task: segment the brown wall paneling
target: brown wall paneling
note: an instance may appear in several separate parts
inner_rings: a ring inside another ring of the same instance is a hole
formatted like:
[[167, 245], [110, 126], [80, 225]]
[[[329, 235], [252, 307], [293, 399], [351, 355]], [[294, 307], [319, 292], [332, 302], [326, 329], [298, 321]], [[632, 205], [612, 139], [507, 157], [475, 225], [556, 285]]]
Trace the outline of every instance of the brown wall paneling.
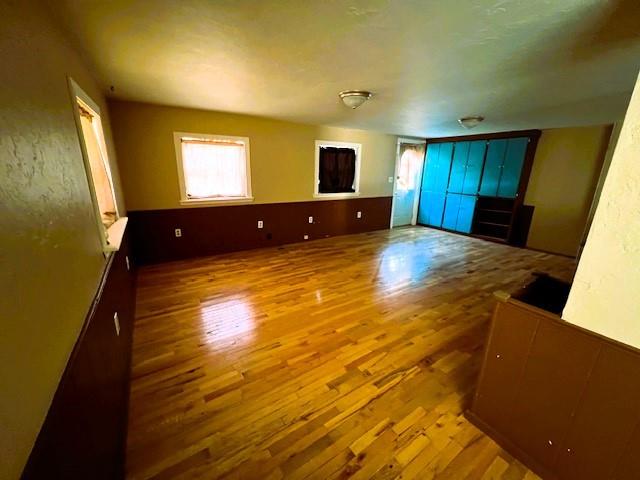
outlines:
[[[640, 378], [638, 356], [617, 347], [606, 345], [601, 351], [566, 439], [559, 453], [556, 468], [561, 478], [591, 479], [597, 480], [611, 477], [612, 473], [633, 433], [634, 428], [640, 419]], [[640, 478], [636, 475], [627, 478]]]
[[[131, 347], [135, 301], [135, 273], [127, 270], [125, 257], [130, 254], [126, 235], [121, 249], [113, 255], [108, 263], [98, 292], [70, 358], [22, 476], [23, 479], [112, 479], [124, 477], [124, 457], [126, 434]], [[113, 317], [116, 311], [119, 317], [120, 335], [116, 335]]]
[[[576, 480], [640, 478], [640, 391], [640, 351], [561, 320], [558, 316], [510, 298], [499, 302], [494, 313], [490, 335], [473, 405], [468, 414], [469, 419], [527, 465], [546, 479]], [[525, 346], [535, 323], [537, 328], [529, 349]], [[510, 365], [502, 364], [503, 355]]]
[[[129, 212], [133, 238], [134, 254], [137, 263], [146, 264], [255, 248], [274, 246], [303, 241], [303, 236], [308, 235], [310, 240], [330, 236], [364, 232], [389, 228], [392, 197], [377, 197], [285, 203], [207, 207]], [[173, 231], [177, 228], [182, 229], [182, 236], [178, 238]], [[264, 229], [257, 229], [258, 220], [264, 221]], [[358, 211], [362, 211], [362, 219], [356, 216]], [[311, 215], [314, 219], [311, 225], [308, 220]]]
[[569, 328], [549, 322], [541, 322], [532, 346], [513, 406], [513, 412], [505, 432], [518, 446], [536, 458], [543, 466], [551, 468], [562, 440], [569, 426], [571, 416], [575, 409], [599, 350], [599, 343], [586, 335], [577, 333]]
[[[517, 390], [518, 383], [522, 375], [529, 350], [537, 328], [539, 320], [534, 316], [524, 314], [508, 303], [499, 303], [496, 308], [484, 360], [487, 366], [483, 371], [475, 397], [474, 410], [476, 414], [499, 430], [507, 429], [509, 418], [508, 412], [512, 411], [513, 403]], [[491, 392], [491, 396], [484, 393]]]
[[640, 462], [638, 458], [638, 452], [640, 452], [640, 423], [636, 423], [634, 431], [625, 449], [621, 452], [622, 455], [616, 466], [615, 471], [611, 478], [618, 480], [636, 479], [640, 478]]

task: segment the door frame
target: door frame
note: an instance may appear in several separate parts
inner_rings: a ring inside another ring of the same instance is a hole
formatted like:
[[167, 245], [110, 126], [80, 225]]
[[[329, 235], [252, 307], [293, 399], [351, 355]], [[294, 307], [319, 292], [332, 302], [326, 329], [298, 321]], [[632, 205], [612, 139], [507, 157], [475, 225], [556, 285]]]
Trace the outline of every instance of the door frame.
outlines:
[[[425, 147], [425, 156], [426, 154], [426, 145], [427, 141], [426, 139], [406, 137], [398, 137], [396, 147], [396, 157], [394, 171], [393, 183], [392, 204], [389, 229], [394, 227], [393, 223], [396, 197], [398, 175], [400, 164], [400, 152], [401, 144], [424, 145]], [[416, 193], [414, 196], [414, 201], [412, 215], [411, 225], [415, 226], [417, 223], [417, 217], [419, 200], [421, 185], [416, 185]], [[424, 168], [424, 156], [423, 156], [420, 168], [421, 172]], [[421, 174], [419, 178], [423, 178]]]

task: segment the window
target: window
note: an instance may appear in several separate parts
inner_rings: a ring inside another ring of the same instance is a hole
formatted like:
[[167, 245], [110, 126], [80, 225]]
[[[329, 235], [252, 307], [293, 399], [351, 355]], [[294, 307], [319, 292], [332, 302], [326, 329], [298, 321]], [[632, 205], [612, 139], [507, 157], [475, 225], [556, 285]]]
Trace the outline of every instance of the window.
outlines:
[[118, 250], [126, 223], [126, 218], [120, 219], [115, 196], [99, 107], [73, 80], [69, 78], [69, 84], [72, 95], [74, 111], [89, 188], [96, 215], [97, 222], [104, 249], [108, 251]]
[[236, 137], [200, 134], [180, 133], [174, 133], [174, 140], [175, 144], [181, 195], [181, 203], [185, 204], [198, 203], [230, 203], [251, 201], [249, 139], [245, 137]]
[[314, 197], [346, 197], [359, 195], [359, 183], [361, 156], [361, 145], [353, 143], [322, 141], [316, 141], [315, 164], [315, 184]]
[[403, 191], [415, 190], [422, 163], [422, 159], [424, 155], [424, 147], [421, 145], [416, 145], [402, 144], [401, 149], [404, 150], [401, 156], [397, 176], [397, 189]]

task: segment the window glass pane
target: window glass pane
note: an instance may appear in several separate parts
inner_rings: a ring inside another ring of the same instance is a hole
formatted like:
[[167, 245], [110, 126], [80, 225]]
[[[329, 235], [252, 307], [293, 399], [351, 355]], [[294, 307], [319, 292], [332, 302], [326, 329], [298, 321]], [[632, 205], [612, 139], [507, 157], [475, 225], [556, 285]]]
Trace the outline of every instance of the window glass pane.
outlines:
[[246, 167], [245, 158], [245, 148], [244, 144], [200, 141], [182, 141], [182, 148], [183, 164], [186, 193], [188, 198], [231, 197], [247, 197]]
[[400, 161], [397, 186], [398, 190], [414, 190], [416, 187], [417, 178], [420, 172], [421, 160], [422, 160], [420, 147], [411, 146], [406, 148], [400, 159]]
[[350, 193], [355, 192], [354, 186], [356, 166], [356, 153], [354, 149], [350, 148], [324, 147], [320, 147], [319, 158], [319, 193]]
[[114, 223], [117, 219], [117, 214], [111, 182], [107, 171], [106, 162], [106, 153], [102, 150], [98, 136], [101, 128], [99, 117], [92, 115], [80, 107], [80, 117], [83, 137], [87, 151], [92, 182], [101, 216], [102, 223], [107, 227]]

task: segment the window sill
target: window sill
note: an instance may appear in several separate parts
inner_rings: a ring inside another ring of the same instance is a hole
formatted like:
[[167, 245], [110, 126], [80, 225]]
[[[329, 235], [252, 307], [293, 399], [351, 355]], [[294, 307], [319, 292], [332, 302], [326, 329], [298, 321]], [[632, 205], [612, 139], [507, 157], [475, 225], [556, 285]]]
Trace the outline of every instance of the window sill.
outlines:
[[346, 192], [342, 193], [314, 193], [314, 198], [319, 199], [325, 199], [329, 200], [332, 199], [351, 198], [360, 196], [360, 192]]
[[246, 204], [254, 202], [254, 197], [221, 197], [217, 199], [186, 199], [180, 200], [180, 205], [201, 206], [223, 205]]
[[114, 252], [119, 250], [121, 245], [128, 219], [127, 217], [121, 217], [107, 229], [107, 243], [104, 249], [106, 253], [107, 252]]

